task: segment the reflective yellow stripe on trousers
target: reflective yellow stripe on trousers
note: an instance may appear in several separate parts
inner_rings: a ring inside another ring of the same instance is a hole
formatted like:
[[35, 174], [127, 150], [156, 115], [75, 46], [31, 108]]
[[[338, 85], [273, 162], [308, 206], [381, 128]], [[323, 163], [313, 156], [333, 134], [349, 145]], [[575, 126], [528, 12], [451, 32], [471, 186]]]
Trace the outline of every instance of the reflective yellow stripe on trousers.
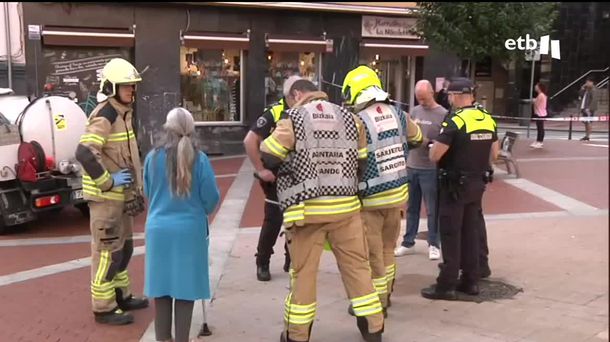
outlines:
[[308, 324], [314, 321], [316, 311], [316, 303], [305, 305], [294, 304], [290, 303], [292, 298], [292, 292], [286, 297], [285, 304], [285, 313], [284, 317], [285, 321], [291, 324]]
[[100, 258], [98, 268], [94, 279], [91, 284], [91, 292], [94, 299], [99, 299], [103, 300], [107, 299], [111, 299], [115, 297], [115, 293], [114, 286], [112, 282], [106, 282], [105, 279], [111, 263], [110, 251], [105, 250], [100, 252]]
[[354, 311], [354, 314], [358, 317], [368, 316], [382, 312], [382, 305], [380, 301], [378, 293], [376, 292], [363, 296], [351, 299], [352, 306]]
[[362, 203], [363, 207], [367, 208], [374, 207], [383, 206], [402, 203], [408, 201], [408, 184], [405, 184], [400, 187], [382, 192], [362, 199]]

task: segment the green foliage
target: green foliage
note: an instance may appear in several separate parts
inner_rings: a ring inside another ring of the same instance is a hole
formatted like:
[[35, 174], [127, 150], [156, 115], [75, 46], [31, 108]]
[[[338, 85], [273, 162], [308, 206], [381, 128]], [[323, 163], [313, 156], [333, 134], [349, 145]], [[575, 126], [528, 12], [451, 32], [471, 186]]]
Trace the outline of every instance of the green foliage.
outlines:
[[533, 2], [506, 3], [501, 2], [418, 2], [420, 15], [418, 22], [418, 31], [426, 40], [433, 43], [440, 48], [455, 53], [462, 58], [478, 61], [488, 56], [501, 61], [505, 61], [514, 57], [523, 55], [522, 51], [508, 51], [505, 47], [505, 41], [510, 38], [515, 39], [521, 36], [525, 39], [525, 35], [529, 34], [531, 38], [538, 40], [540, 36], [552, 33], [553, 22], [558, 17], [557, 3]]

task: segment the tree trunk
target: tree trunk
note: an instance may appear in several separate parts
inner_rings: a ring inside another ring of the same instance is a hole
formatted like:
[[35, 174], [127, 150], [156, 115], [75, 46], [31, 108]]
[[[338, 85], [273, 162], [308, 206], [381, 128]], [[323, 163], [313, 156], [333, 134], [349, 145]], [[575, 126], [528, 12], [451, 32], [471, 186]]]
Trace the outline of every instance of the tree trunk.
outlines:
[[472, 59], [469, 59], [469, 66], [470, 74], [469, 72], [470, 78], [474, 83], [475, 79], [475, 64]]

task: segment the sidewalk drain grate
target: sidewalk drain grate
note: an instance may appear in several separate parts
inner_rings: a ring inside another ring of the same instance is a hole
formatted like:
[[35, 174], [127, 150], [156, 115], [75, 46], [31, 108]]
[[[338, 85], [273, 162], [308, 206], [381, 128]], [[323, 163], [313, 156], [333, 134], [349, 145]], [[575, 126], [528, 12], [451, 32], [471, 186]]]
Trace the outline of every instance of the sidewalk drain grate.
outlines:
[[463, 301], [467, 301], [479, 303], [504, 299], [513, 299], [514, 296], [520, 292], [523, 292], [523, 289], [503, 282], [499, 280], [487, 279], [479, 281], [480, 292], [478, 296], [471, 296], [457, 291], [458, 300]]

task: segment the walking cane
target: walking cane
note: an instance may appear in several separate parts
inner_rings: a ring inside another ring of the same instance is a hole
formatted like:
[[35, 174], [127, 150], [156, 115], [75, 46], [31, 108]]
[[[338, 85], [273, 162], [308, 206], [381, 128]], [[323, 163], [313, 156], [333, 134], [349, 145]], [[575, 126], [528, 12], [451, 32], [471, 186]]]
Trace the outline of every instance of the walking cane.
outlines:
[[205, 299], [202, 300], [203, 319], [203, 323], [201, 328], [198, 334], [198, 337], [204, 336], [208, 336], [212, 335], [212, 333], [209, 328], [207, 323], [207, 319], [206, 308]]
[[[208, 326], [207, 322], [207, 318], [206, 309], [205, 299], [202, 299], [202, 305], [203, 319], [203, 323], [198, 334], [198, 337], [204, 336], [208, 336], [212, 335], [212, 333]], [[209, 239], [209, 220], [208, 223], [208, 233], [206, 238]], [[209, 256], [208, 259], [209, 261]]]

